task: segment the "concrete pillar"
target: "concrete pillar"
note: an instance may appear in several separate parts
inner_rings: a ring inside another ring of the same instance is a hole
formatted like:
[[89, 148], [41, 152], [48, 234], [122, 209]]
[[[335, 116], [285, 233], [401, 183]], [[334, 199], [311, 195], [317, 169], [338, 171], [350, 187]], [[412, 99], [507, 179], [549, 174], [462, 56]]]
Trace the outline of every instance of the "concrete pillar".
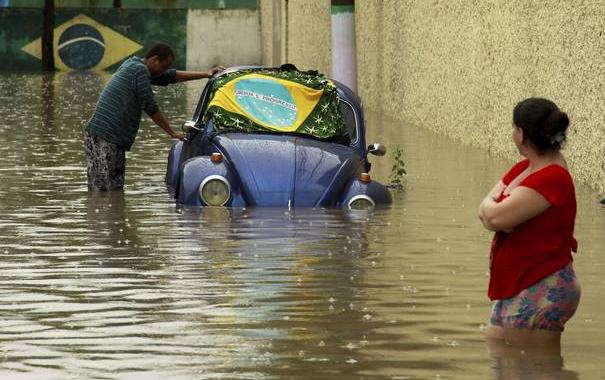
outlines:
[[345, 84], [355, 92], [357, 92], [357, 70], [356, 59], [355, 36], [355, 9], [354, 0], [332, 0], [331, 14], [332, 48], [332, 78]]

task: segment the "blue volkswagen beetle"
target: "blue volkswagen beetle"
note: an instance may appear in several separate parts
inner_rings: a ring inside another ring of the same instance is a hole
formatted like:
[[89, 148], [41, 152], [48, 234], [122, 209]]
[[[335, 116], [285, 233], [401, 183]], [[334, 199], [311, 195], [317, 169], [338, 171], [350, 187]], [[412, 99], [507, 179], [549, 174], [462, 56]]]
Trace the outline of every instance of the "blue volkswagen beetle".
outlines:
[[208, 81], [202, 93], [192, 121], [186, 122], [183, 127], [188, 139], [175, 143], [170, 150], [165, 181], [171, 193], [179, 203], [186, 205], [243, 207], [250, 206], [371, 208], [378, 205], [391, 203], [391, 196], [387, 187], [371, 179], [369, 173], [371, 166], [367, 158], [368, 153], [381, 156], [387, 151], [381, 144], [366, 146], [364, 120], [360, 99], [347, 87], [314, 71], [300, 71], [290, 64], [277, 68], [255, 67], [235, 67], [225, 70]]

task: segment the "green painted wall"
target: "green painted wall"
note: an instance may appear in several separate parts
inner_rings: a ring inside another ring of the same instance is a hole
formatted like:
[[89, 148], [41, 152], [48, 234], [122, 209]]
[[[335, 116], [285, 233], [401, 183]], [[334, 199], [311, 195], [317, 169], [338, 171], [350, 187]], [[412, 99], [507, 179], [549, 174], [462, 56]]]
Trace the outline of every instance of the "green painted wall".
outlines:
[[[122, 8], [129, 9], [135, 8], [136, 9], [257, 9], [257, 0], [122, 0]], [[55, 8], [113, 8], [113, 0], [55, 0]], [[41, 0], [10, 0], [10, 7], [31, 7], [38, 8], [43, 7], [45, 1]]]
[[22, 9], [14, 9], [0, 8], [0, 23], [2, 26], [0, 29], [0, 55], [2, 58], [2, 68], [5, 70], [9, 69], [16, 70], [31, 70], [35, 67], [39, 71], [41, 67], [40, 61], [32, 57], [21, 51], [21, 48], [33, 40], [41, 36], [42, 30], [42, 23], [43, 17], [41, 12]]
[[[157, 42], [165, 42], [172, 46], [177, 56], [174, 67], [179, 68], [185, 68], [186, 63], [187, 23], [187, 10], [175, 9], [168, 10], [156, 9], [108, 9], [62, 8], [56, 10], [56, 30], [66, 23], [70, 23], [77, 16], [82, 14], [113, 31], [132, 41], [136, 48], [129, 55], [143, 56], [150, 46]], [[0, 54], [3, 58], [0, 64], [0, 70], [9, 71], [39, 71], [41, 66], [40, 60], [22, 50], [22, 48], [38, 39], [42, 32], [42, 13], [40, 9], [26, 8], [0, 8]], [[106, 39], [105, 44], [106, 53], [120, 44], [119, 38]], [[111, 70], [127, 57], [123, 57], [104, 69]], [[142, 46], [139, 51], [137, 44]]]

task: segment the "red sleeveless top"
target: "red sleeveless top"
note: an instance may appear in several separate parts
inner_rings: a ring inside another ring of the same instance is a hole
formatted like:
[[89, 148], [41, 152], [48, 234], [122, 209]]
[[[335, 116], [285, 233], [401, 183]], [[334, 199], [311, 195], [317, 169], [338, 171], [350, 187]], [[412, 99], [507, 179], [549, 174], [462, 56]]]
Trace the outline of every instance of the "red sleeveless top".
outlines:
[[[488, 292], [489, 298], [493, 300], [509, 298], [567, 265], [572, 259], [571, 251], [576, 252], [578, 243], [573, 236], [576, 212], [575, 188], [571, 176], [567, 170], [560, 165], [552, 164], [531, 174], [517, 185], [533, 189], [547, 199], [551, 205], [545, 212], [515, 227], [511, 233], [497, 231], [493, 239], [490, 256], [490, 278]], [[506, 186], [528, 167], [530, 161], [526, 159], [514, 165], [501, 179]], [[508, 197], [501, 193], [497, 203]]]

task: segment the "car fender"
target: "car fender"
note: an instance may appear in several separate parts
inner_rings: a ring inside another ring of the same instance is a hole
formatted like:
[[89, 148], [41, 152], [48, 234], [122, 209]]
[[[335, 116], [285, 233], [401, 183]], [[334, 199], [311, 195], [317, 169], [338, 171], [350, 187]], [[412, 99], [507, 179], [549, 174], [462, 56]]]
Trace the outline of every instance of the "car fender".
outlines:
[[229, 183], [231, 190], [231, 198], [225, 206], [238, 207], [244, 207], [246, 204], [241, 194], [241, 186], [239, 180], [225, 161], [219, 162], [212, 162], [209, 156], [198, 156], [185, 161], [182, 166], [180, 172], [178, 199], [178, 203], [199, 206], [204, 206], [199, 195], [199, 187], [204, 179], [210, 176], [217, 175], [224, 177]]
[[351, 177], [361, 170], [362, 162], [357, 155], [355, 155], [344, 162], [334, 176], [331, 182], [327, 187], [325, 191], [315, 206], [316, 207], [328, 206], [336, 204], [341, 196], [347, 191], [350, 186], [351, 181]]
[[357, 178], [353, 178], [348, 184], [339, 201], [339, 206], [346, 208], [348, 208], [350, 201], [360, 196], [369, 198], [376, 205], [390, 204], [392, 201], [391, 193], [386, 186], [376, 181], [364, 182]]

